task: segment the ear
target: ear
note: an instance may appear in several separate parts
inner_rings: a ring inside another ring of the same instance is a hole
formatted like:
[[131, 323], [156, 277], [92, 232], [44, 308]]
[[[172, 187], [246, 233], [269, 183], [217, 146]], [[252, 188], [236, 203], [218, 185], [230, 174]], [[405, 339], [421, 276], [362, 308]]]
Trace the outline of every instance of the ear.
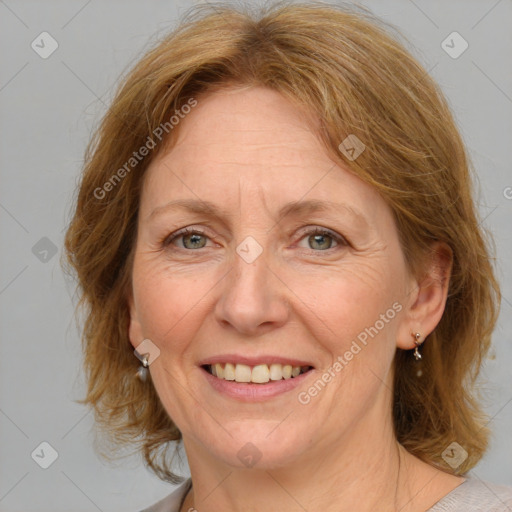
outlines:
[[144, 337], [142, 333], [142, 328], [138, 316], [131, 288], [128, 293], [127, 300], [128, 305], [130, 318], [129, 323], [129, 336], [130, 342], [135, 349], [142, 341]]
[[431, 246], [431, 251], [427, 259], [421, 276], [411, 278], [409, 292], [404, 309], [404, 315], [397, 334], [397, 346], [402, 349], [407, 350], [415, 348], [414, 333], [420, 333], [419, 341], [423, 342], [428, 335], [434, 330], [440, 321], [445, 309], [453, 261], [453, 253], [450, 247], [444, 242], [434, 242]]

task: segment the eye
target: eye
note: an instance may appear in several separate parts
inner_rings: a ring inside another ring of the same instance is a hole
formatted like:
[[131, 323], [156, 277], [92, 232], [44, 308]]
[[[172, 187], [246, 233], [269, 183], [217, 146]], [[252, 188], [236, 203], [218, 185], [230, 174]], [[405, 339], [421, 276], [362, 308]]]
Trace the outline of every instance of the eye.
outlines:
[[[301, 239], [306, 239], [310, 249], [316, 252], [321, 251], [327, 251], [338, 246], [347, 246], [348, 242], [343, 237], [332, 231], [325, 228], [316, 227], [305, 232]], [[195, 250], [204, 248], [209, 238], [204, 231], [197, 228], [185, 228], [166, 237], [161, 244], [165, 247], [172, 244], [177, 245], [178, 248], [188, 250]], [[181, 240], [180, 246], [174, 242]], [[333, 248], [333, 241], [336, 245]]]
[[[335, 248], [340, 245], [348, 245], [345, 239], [339, 235], [325, 228], [320, 228], [319, 227], [308, 230], [300, 240], [304, 239], [308, 242], [309, 248], [315, 251], [326, 251]], [[333, 240], [336, 244], [333, 248]]]
[[163, 240], [163, 245], [167, 246], [171, 244], [176, 240], [181, 239], [182, 241], [182, 246], [178, 248], [187, 249], [200, 249], [205, 247], [206, 243], [207, 237], [204, 232], [196, 228], [186, 228], [177, 232], [170, 235], [170, 236]]

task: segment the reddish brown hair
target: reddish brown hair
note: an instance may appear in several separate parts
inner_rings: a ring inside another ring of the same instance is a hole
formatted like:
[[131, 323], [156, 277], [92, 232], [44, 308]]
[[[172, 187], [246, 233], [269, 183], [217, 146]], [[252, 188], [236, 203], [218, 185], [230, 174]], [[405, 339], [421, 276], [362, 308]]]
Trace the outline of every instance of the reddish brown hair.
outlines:
[[[114, 443], [138, 445], [148, 465], [162, 478], [175, 481], [166, 452], [181, 435], [165, 411], [151, 382], [143, 383], [133, 377], [139, 365], [129, 341], [127, 295], [131, 285], [131, 259], [136, 237], [136, 226], [141, 185], [146, 168], [165, 144], [158, 144], [142, 161], [127, 169], [126, 162], [171, 115], [191, 99], [228, 85], [261, 85], [277, 91], [313, 112], [320, 121], [320, 136], [330, 154], [380, 193], [393, 210], [409, 269], [417, 274], [433, 239], [447, 243], [453, 251], [453, 266], [444, 316], [423, 345], [423, 377], [419, 380], [409, 352], [396, 350], [394, 420], [397, 439], [410, 452], [429, 463], [455, 473], [443, 461], [440, 454], [455, 439], [470, 455], [457, 471], [463, 473], [475, 465], [486, 449], [488, 436], [484, 418], [474, 396], [474, 383], [496, 322], [500, 295], [488, 253], [488, 242], [475, 210], [468, 160], [463, 144], [443, 95], [427, 73], [381, 22], [368, 13], [324, 5], [281, 4], [254, 15], [239, 9], [220, 6], [196, 8], [178, 28], [144, 56], [126, 76], [87, 151], [76, 207], [65, 241], [68, 261], [78, 277], [81, 301], [86, 313], [83, 341], [88, 389], [84, 402], [94, 407], [97, 422], [111, 433]], [[344, 159], [337, 146], [351, 133], [366, 143], [365, 152], [355, 161]], [[122, 179], [111, 181], [123, 166]]]

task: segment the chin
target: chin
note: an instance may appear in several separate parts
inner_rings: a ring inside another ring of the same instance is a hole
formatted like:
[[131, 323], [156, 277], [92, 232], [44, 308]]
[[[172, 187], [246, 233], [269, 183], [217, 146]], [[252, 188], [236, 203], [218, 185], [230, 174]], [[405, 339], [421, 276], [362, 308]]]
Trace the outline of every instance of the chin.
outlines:
[[[307, 447], [303, 440], [312, 438], [305, 432], [291, 432], [285, 428], [276, 427], [276, 422], [265, 422], [257, 421], [253, 422], [246, 420], [237, 423], [236, 430], [228, 427], [228, 431], [232, 434], [232, 438], [226, 431], [222, 437], [215, 434], [214, 439], [203, 439], [202, 443], [212, 454], [217, 459], [223, 461], [226, 465], [240, 469], [254, 469], [269, 470], [287, 466], [293, 463]], [[287, 423], [286, 427], [292, 427], [291, 423]]]

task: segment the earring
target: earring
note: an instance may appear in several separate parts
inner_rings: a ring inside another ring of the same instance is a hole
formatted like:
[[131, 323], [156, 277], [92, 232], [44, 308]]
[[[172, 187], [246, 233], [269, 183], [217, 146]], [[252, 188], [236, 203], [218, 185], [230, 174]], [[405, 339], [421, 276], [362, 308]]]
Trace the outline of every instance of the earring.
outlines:
[[147, 379], [148, 369], [147, 369], [149, 365], [149, 353], [145, 353], [147, 354], [142, 354], [139, 358], [142, 363], [142, 364], [139, 368], [136, 373], [136, 376], [144, 383]]
[[411, 335], [413, 335], [415, 339], [414, 342], [416, 346], [414, 350], [414, 356], [416, 360], [420, 360], [423, 358], [422, 357], [419, 351], [419, 348], [423, 342], [421, 342], [419, 341], [421, 337], [420, 333], [415, 333]]

